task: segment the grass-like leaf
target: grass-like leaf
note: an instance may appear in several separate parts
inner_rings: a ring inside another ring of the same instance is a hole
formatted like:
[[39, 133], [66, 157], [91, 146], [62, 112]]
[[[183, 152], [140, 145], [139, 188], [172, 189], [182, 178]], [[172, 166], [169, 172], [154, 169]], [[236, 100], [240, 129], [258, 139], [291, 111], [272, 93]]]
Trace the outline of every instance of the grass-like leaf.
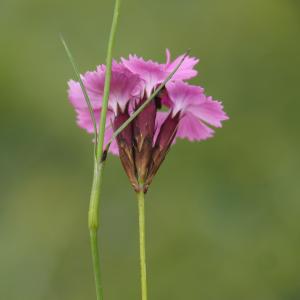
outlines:
[[95, 145], [95, 155], [96, 153], [97, 146], [98, 144], [98, 138], [97, 125], [91, 102], [83, 82], [80, 75], [79, 69], [69, 48], [65, 40], [61, 34], [60, 33], [60, 38], [73, 69], [79, 83], [81, 87], [85, 100], [87, 104], [94, 129]]

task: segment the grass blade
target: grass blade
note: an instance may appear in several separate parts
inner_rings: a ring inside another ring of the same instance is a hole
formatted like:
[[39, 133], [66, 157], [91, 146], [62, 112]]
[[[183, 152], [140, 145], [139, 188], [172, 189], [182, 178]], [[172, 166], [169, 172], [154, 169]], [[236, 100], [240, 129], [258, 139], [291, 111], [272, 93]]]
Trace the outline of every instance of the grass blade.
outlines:
[[73, 69], [81, 88], [84, 95], [85, 100], [87, 104], [94, 129], [95, 145], [95, 155], [96, 153], [97, 146], [98, 144], [98, 138], [97, 125], [91, 102], [89, 98], [88, 94], [81, 78], [80, 73], [78, 67], [70, 50], [65, 40], [61, 34], [60, 38]]

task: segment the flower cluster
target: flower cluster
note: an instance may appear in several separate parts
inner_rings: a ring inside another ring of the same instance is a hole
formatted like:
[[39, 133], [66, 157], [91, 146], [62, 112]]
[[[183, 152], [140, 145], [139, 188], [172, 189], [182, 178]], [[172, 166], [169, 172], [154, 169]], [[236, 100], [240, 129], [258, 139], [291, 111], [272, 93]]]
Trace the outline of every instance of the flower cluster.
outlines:
[[[197, 141], [204, 140], [213, 136], [214, 130], [208, 126], [221, 127], [221, 122], [228, 118], [224, 111], [221, 102], [213, 100], [212, 97], [206, 96], [202, 87], [188, 84], [185, 81], [196, 76], [197, 72], [194, 68], [199, 59], [187, 56], [178, 70], [155, 99], [149, 103], [146, 107], [117, 137], [110, 147], [110, 152], [119, 156], [132, 185], [136, 191], [142, 190], [146, 191], [153, 178], [164, 159], [171, 145], [175, 143], [177, 138], [185, 138], [191, 141]], [[120, 62], [113, 62], [111, 83], [105, 134], [104, 146], [109, 142], [114, 131], [127, 120], [134, 111], [139, 107], [176, 67], [183, 57], [182, 55], [171, 61], [169, 49], [166, 54], [166, 63], [158, 63], [151, 60], [146, 61], [142, 58], [132, 55], [127, 59], [122, 58]], [[96, 121], [98, 127], [101, 111], [106, 69], [105, 65], [99, 65], [95, 71], [85, 73], [82, 78], [91, 102]], [[94, 129], [89, 110], [78, 82], [70, 80], [68, 93], [70, 101], [77, 114], [77, 124], [88, 132], [93, 133]]]

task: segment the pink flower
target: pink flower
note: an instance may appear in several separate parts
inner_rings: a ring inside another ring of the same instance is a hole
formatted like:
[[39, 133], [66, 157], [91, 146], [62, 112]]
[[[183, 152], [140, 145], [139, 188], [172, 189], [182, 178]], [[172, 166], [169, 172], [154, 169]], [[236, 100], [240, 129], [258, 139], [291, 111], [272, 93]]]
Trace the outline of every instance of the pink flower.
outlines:
[[[175, 74], [155, 99], [147, 105], [145, 109], [123, 130], [112, 144], [109, 151], [114, 154], [119, 155], [125, 171], [134, 189], [138, 191], [142, 189], [146, 191], [167, 154], [172, 144], [176, 142], [176, 138], [185, 138], [191, 141], [200, 141], [212, 137], [214, 133], [213, 127], [221, 127], [223, 121], [228, 119], [221, 102], [212, 99], [212, 97], [206, 96], [202, 87], [188, 84], [184, 81], [196, 77], [197, 71], [193, 68], [200, 60], [187, 56]], [[135, 55], [130, 55], [128, 59], [121, 58], [121, 63], [113, 62], [112, 73], [104, 142], [104, 147], [109, 142], [114, 131], [122, 125], [130, 116], [151, 94], [166, 78], [184, 57], [180, 56], [171, 62], [170, 50], [166, 49], [166, 63], [160, 63], [150, 60], [146, 61]], [[95, 71], [85, 73], [82, 78], [91, 102], [96, 121], [98, 127], [102, 108], [102, 101], [105, 79], [106, 66], [100, 64]], [[71, 80], [69, 84], [69, 99], [77, 114], [77, 124], [89, 133], [93, 133], [94, 129], [89, 110], [78, 82]], [[164, 111], [158, 111], [164, 106]]]
[[[108, 109], [104, 142], [105, 147], [113, 135], [113, 131], [112, 127], [119, 108], [122, 113], [128, 108], [128, 103], [133, 100], [138, 98], [141, 92], [141, 81], [138, 75], [133, 74], [122, 65], [114, 62], [113, 67], [111, 81]], [[105, 79], [105, 66], [101, 65], [97, 67], [96, 71], [88, 72], [81, 76], [83, 82], [89, 96], [97, 124], [98, 128], [102, 107], [102, 101]], [[84, 129], [89, 133], [93, 133], [94, 129], [89, 110], [79, 83], [72, 80], [68, 82], [69, 88], [68, 93], [70, 102], [74, 107], [77, 114], [77, 122], [78, 126]], [[110, 151], [112, 153], [118, 155], [118, 147], [116, 141], [111, 144]]]

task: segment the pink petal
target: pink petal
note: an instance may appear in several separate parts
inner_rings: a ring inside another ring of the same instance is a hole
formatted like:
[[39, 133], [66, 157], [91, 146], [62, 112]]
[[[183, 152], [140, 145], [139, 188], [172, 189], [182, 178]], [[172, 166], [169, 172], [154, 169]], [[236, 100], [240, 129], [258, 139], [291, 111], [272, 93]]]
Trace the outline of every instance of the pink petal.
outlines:
[[[102, 98], [103, 92], [104, 82], [105, 71], [104, 71], [102, 66], [98, 66], [96, 70], [97, 71], [93, 71], [87, 72], [83, 75], [81, 75], [82, 80], [88, 92], [92, 94], [95, 97], [99, 96], [98, 97]], [[102, 99], [101, 98], [101, 101], [102, 103]]]
[[190, 113], [186, 113], [182, 118], [180, 121], [178, 129], [177, 134], [176, 136], [180, 138], [185, 138], [191, 141], [197, 141], [204, 140], [213, 136], [214, 131], [199, 120], [192, 114]]
[[[77, 117], [77, 125], [81, 128], [85, 129], [88, 133], [94, 133], [94, 128], [93, 123], [91, 119], [90, 113], [87, 107], [84, 109], [76, 109]], [[97, 124], [97, 128], [99, 124], [99, 122], [101, 110], [99, 109], [95, 110], [94, 109], [94, 113]]]
[[[75, 80], [70, 80], [68, 83], [69, 88], [68, 89], [68, 97], [70, 101], [74, 108], [79, 109], [83, 109], [88, 108], [85, 98], [80, 85], [79, 82], [73, 81]], [[84, 82], [85, 87], [86, 87], [89, 98], [91, 102], [92, 107], [97, 109], [101, 107], [101, 97], [96, 95], [88, 90], [85, 83]]]
[[138, 57], [135, 55], [130, 55], [128, 60], [127, 60], [123, 58], [121, 59], [124, 66], [133, 73], [139, 75], [141, 79], [143, 79], [145, 83], [145, 90], [147, 94], [149, 97], [151, 93], [154, 88], [164, 80], [167, 76], [168, 75], [165, 70], [164, 65], [158, 63], [151, 60], [146, 61], [142, 58]]
[[170, 64], [171, 60], [171, 54], [169, 49], [167, 47], [166, 52], [166, 66], [168, 66]]
[[204, 89], [198, 86], [194, 86], [183, 82], [174, 82], [168, 84], [166, 88], [167, 90], [167, 94], [162, 102], [166, 105], [172, 108], [174, 116], [180, 110], [183, 115], [188, 112], [196, 117], [201, 120], [213, 126], [218, 127], [222, 126], [221, 122], [228, 119], [228, 117], [223, 110], [222, 102], [214, 101], [211, 97], [207, 97], [204, 93]]
[[[182, 64], [172, 78], [172, 81], [183, 80], [187, 80], [192, 78], [196, 76], [198, 73], [194, 68], [196, 64], [198, 64], [199, 60], [193, 57], [187, 56], [184, 60]], [[173, 62], [169, 62], [171, 61], [171, 57], [169, 49], [166, 49], [166, 62], [165, 66], [167, 73], [171, 73], [182, 59], [184, 55], [177, 57]]]
[[[129, 100], [138, 96], [141, 94], [141, 81], [137, 74], [136, 76], [130, 72], [122, 65], [115, 62], [113, 64], [111, 81], [109, 105], [111, 109], [116, 109], [118, 103], [120, 107], [124, 108]], [[98, 110], [102, 105], [102, 98], [104, 89], [106, 68], [103, 64], [97, 67], [96, 71], [88, 72], [81, 76], [84, 85], [86, 89], [93, 108]], [[79, 83], [70, 79], [68, 93], [71, 104], [76, 108], [81, 109], [88, 108], [82, 91]]]
[[209, 124], [216, 127], [222, 127], [222, 121], [229, 119], [225, 112], [223, 111], [223, 107], [222, 103], [218, 101], [212, 100], [212, 97], [208, 97], [205, 99], [207, 100], [202, 103], [198, 105], [194, 105], [189, 108], [189, 111], [200, 119]]
[[[124, 66], [114, 61], [113, 63], [110, 87], [109, 106], [110, 109], [117, 113], [117, 106], [121, 106], [120, 107], [123, 111], [129, 100], [132, 100], [141, 94], [141, 80], [138, 75], [136, 75], [127, 70]], [[102, 96], [104, 89], [105, 81], [105, 77], [106, 67], [102, 65], [98, 67], [96, 72], [93, 72], [96, 74], [87, 74], [90, 76], [86, 79], [90, 85], [87, 85], [90, 92], [94, 88], [93, 92], [99, 92]]]
[[[204, 96], [203, 92], [205, 92], [203, 88], [199, 86], [193, 86], [183, 82], [179, 81], [180, 82], [174, 82], [168, 83], [166, 87], [168, 96], [170, 101], [172, 102], [171, 106], [173, 110], [173, 114], [175, 114], [179, 111], [186, 111], [189, 106], [192, 105], [197, 105], [201, 101]], [[167, 103], [166, 100], [163, 102]]]
[[[79, 127], [84, 129], [90, 134], [94, 133], [94, 127], [91, 119], [90, 114], [88, 109], [76, 109], [77, 117], [77, 123]], [[111, 122], [113, 122], [114, 117], [112, 112], [108, 111], [107, 113], [107, 117], [105, 133], [104, 138], [104, 149], [112, 137], [113, 131], [111, 124]], [[114, 139], [109, 149], [109, 152], [115, 155], [118, 155], [118, 147], [115, 139]], [[94, 111], [95, 116], [97, 124], [97, 128], [98, 130], [101, 111], [101, 109], [99, 109]]]
[[120, 73], [122, 72], [112, 72], [110, 90], [109, 105], [114, 112], [117, 113], [117, 106], [119, 106], [123, 112], [128, 102], [136, 97], [136, 94], [140, 94], [142, 92], [138, 92], [140, 85], [140, 80], [139, 76], [128, 72]]

